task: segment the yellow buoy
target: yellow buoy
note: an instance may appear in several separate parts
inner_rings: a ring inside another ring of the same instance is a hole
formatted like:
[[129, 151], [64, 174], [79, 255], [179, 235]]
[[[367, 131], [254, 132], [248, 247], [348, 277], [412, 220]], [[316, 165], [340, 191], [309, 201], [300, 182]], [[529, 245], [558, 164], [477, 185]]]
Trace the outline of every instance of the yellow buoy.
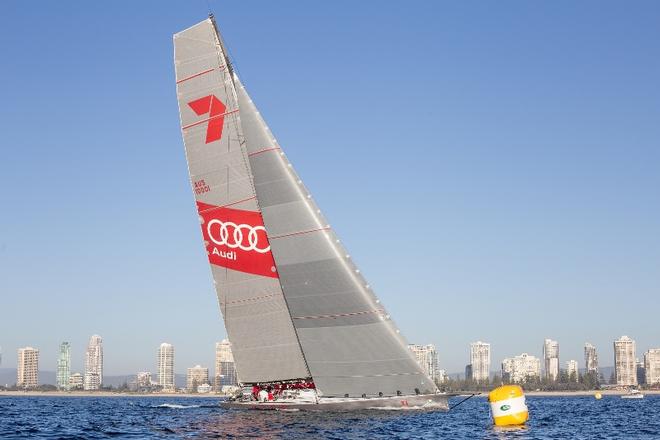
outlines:
[[602, 394], [600, 392], [596, 392], [594, 396], [596, 400], [600, 400], [602, 398]]
[[495, 425], [500, 426], [521, 425], [527, 421], [529, 416], [522, 388], [517, 385], [505, 385], [492, 390], [489, 394], [489, 400], [492, 414]]

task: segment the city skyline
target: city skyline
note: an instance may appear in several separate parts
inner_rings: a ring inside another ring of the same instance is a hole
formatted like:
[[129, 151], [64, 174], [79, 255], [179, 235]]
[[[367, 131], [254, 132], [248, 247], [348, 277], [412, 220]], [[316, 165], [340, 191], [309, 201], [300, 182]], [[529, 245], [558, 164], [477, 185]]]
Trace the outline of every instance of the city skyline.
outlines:
[[[495, 11], [466, 3], [426, 2], [413, 9], [399, 4], [351, 4], [351, 15], [330, 4], [302, 4], [285, 1], [255, 9], [242, 3], [222, 5], [216, 16], [244, 82], [302, 178], [408, 342], [434, 343], [440, 354], [440, 369], [463, 372], [466, 344], [481, 339], [491, 342], [493, 360], [537, 349], [547, 335], [562, 343], [562, 359], [583, 359], [575, 334], [597, 346], [604, 366], [613, 360], [611, 341], [616, 335], [634, 335], [640, 352], [653, 347], [659, 301], [657, 268], [660, 264], [660, 205], [650, 202], [660, 195], [659, 159], [660, 63], [656, 54], [660, 33], [654, 18], [660, 7], [629, 8], [588, 4], [518, 4]], [[0, 323], [0, 343], [5, 349], [4, 365], [15, 365], [17, 348], [30, 344], [41, 349], [41, 363], [52, 366], [62, 339], [72, 343], [72, 370], [82, 371], [81, 354], [89, 334], [99, 333], [107, 339], [105, 372], [116, 375], [153, 368], [153, 348], [165, 339], [177, 347], [177, 365], [214, 364], [212, 345], [225, 336], [195, 216], [190, 207], [191, 192], [182, 148], [172, 66], [172, 33], [206, 17], [206, 8], [172, 3], [156, 17], [150, 4], [100, 3], [95, 13], [112, 23], [98, 39], [80, 38], [97, 30], [88, 10], [69, 3], [39, 5], [12, 2], [2, 11], [0, 28], [13, 69], [7, 69], [3, 113], [3, 160], [0, 164], [0, 197], [9, 207], [0, 218], [0, 288], [4, 313]], [[398, 51], [405, 54], [405, 72], [382, 70], [382, 61]], [[546, 297], [566, 306], [560, 319], [537, 304]], [[629, 297], [646, 306], [629, 314], [620, 314], [620, 297]], [[392, 216], [392, 200], [408, 200], [406, 215]], [[35, 101], [49, 116], [34, 130]], [[514, 311], [519, 333], [499, 324]], [[49, 37], [15, 38], [32, 27]], [[390, 124], [393, 105], [412, 110], [397, 112], [397, 124]], [[173, 317], [177, 330], [155, 324]], [[71, 320], [54, 311], [67, 303]], [[336, 75], [336, 59], [341, 59], [346, 75]], [[41, 215], [27, 215], [37, 202]], [[414, 224], [422, 234], [404, 233]], [[125, 66], [142, 66], [129, 75]], [[560, 29], [556, 17], [568, 17]], [[529, 299], [512, 306], [511, 298]], [[330, 122], [342, 115], [341, 125]]]
[[[647, 356], [654, 369], [660, 367], [656, 362], [660, 361], [660, 343], [636, 352], [636, 341], [625, 335], [610, 342], [615, 347], [611, 364], [599, 365], [599, 349], [589, 342], [583, 343], [584, 351], [581, 360], [562, 360], [559, 356], [559, 342], [548, 338], [544, 339], [540, 357], [533, 350], [521, 353], [539, 360], [539, 375], [547, 376], [544, 359], [546, 344], [550, 343], [552, 347], [551, 356], [557, 366], [557, 375], [553, 376], [555, 381], [561, 370], [566, 371], [568, 367], [562, 368], [561, 363], [575, 362], [578, 366], [578, 371], [582, 374], [590, 371], [590, 364], [597, 373], [602, 368], [612, 368], [616, 372], [616, 353], [625, 353], [625, 362], [628, 368], [625, 374], [634, 375], [629, 359], [636, 365], [646, 365]], [[59, 343], [59, 355], [54, 364], [55, 368], [40, 367], [38, 371], [50, 371], [56, 374], [56, 383], [59, 387], [60, 375], [85, 374], [88, 364], [90, 372], [100, 371], [101, 381], [104, 374], [111, 376], [128, 376], [136, 374], [130, 371], [115, 373], [103, 373], [103, 344], [101, 336], [93, 334], [84, 353], [83, 369], [72, 368], [71, 344], [66, 341]], [[186, 375], [190, 365], [180, 366], [175, 360], [175, 346], [164, 341], [158, 346], [156, 359], [152, 366], [148, 365], [140, 371], [153, 372], [154, 382], [162, 386], [173, 382], [175, 375]], [[461, 375], [467, 378], [469, 364], [464, 367], [463, 371], [447, 371], [440, 362], [441, 352], [432, 344], [408, 344], [420, 364], [429, 375], [435, 379], [439, 378], [438, 374], [442, 372], [452, 376]], [[215, 389], [223, 363], [233, 363], [233, 356], [231, 352], [231, 344], [226, 338], [214, 344], [213, 361], [208, 363], [194, 363], [194, 365], [214, 365], [214, 370], [209, 369], [209, 384]], [[491, 360], [491, 343], [478, 341], [467, 344], [468, 359], [479, 359], [478, 363], [484, 362], [490, 367], [488, 371], [490, 375], [501, 371], [499, 364], [518, 356], [503, 356], [499, 359]], [[31, 347], [18, 348], [19, 357], [22, 350], [35, 350], [38, 361], [40, 349]], [[660, 377], [660, 370], [656, 370], [652, 377]], [[161, 371], [170, 379], [161, 380]], [[232, 365], [230, 377], [235, 378], [235, 372]], [[0, 368], [12, 368], [5, 364], [0, 364]], [[196, 355], [197, 360], [209, 355]], [[616, 348], [618, 344], [624, 344], [625, 348]], [[67, 382], [62, 378], [62, 384]]]

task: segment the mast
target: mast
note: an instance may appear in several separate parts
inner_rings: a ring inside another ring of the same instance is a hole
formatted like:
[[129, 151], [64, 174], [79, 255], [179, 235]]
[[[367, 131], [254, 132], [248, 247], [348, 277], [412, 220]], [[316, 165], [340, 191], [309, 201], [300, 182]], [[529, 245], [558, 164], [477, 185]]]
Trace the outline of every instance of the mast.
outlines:
[[229, 60], [228, 52], [225, 45], [218, 27], [214, 14], [211, 11], [209, 14], [209, 19], [211, 22], [215, 31], [215, 33], [221, 48], [221, 53], [223, 57], [232, 81], [234, 83], [234, 69], [230, 59]]
[[[226, 64], [231, 77], [232, 82], [234, 85], [234, 89], [236, 92], [236, 81], [238, 80], [240, 87], [243, 87], [234, 70], [230, 60], [223, 40], [213, 13], [209, 13], [209, 17], [214, 29]], [[296, 339], [300, 348], [300, 352], [307, 371], [307, 375], [306, 378], [310, 378], [313, 380], [300, 340], [298, 333], [290, 313], [290, 308], [287, 301], [286, 296], [282, 295], [288, 312]], [[249, 164], [249, 156], [245, 147], [245, 142], [243, 139], [242, 146], [242, 150], [244, 154], [246, 162]], [[253, 185], [253, 190], [255, 193], [255, 199], [258, 207], [259, 203], [259, 199], [256, 196], [256, 191], [254, 188], [254, 183], [251, 178], [251, 182]], [[249, 108], [246, 110], [250, 111], [253, 109]], [[280, 289], [282, 287], [280, 281]]]

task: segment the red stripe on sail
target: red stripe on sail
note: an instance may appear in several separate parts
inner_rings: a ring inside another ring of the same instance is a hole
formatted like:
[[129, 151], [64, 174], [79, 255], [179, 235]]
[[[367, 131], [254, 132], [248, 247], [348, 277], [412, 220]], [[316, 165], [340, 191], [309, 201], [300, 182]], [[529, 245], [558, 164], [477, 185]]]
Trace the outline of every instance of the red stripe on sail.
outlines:
[[215, 70], [214, 68], [210, 68], [210, 69], [194, 74], [176, 81], [176, 84], [180, 84], [181, 83], [189, 80], [203, 75], [207, 73], [209, 73]]

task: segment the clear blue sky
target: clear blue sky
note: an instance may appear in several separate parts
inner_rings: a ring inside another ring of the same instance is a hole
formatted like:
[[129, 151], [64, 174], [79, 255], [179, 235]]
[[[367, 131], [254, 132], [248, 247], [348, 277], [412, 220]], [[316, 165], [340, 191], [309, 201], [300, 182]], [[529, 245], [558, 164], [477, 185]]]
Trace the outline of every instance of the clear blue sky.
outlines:
[[[437, 344], [442, 369], [461, 372], [467, 360], [469, 342], [480, 339], [493, 343], [493, 370], [504, 357], [526, 352], [540, 355], [543, 337], [559, 339], [562, 364], [573, 357], [583, 364], [582, 347], [586, 340], [595, 343], [603, 365], [612, 365], [612, 341], [624, 333], [636, 339], [638, 354], [660, 343], [660, 3], [652, 1], [440, 2], [324, 2], [210, 1], [240, 74], [283, 147], [364, 273], [410, 342]], [[225, 336], [203, 248], [187, 174], [175, 97], [172, 34], [207, 17], [206, 1], [3, 2], [0, 15], [2, 105], [0, 109], [0, 344], [4, 351], [3, 367], [15, 367], [17, 347], [31, 345], [41, 349], [41, 369], [54, 370], [58, 343], [68, 339], [73, 345], [74, 367], [81, 370], [84, 346], [93, 332], [104, 336], [107, 374], [154, 370], [156, 349], [163, 340], [176, 344], [178, 372], [197, 363], [212, 366], [214, 343]]]

